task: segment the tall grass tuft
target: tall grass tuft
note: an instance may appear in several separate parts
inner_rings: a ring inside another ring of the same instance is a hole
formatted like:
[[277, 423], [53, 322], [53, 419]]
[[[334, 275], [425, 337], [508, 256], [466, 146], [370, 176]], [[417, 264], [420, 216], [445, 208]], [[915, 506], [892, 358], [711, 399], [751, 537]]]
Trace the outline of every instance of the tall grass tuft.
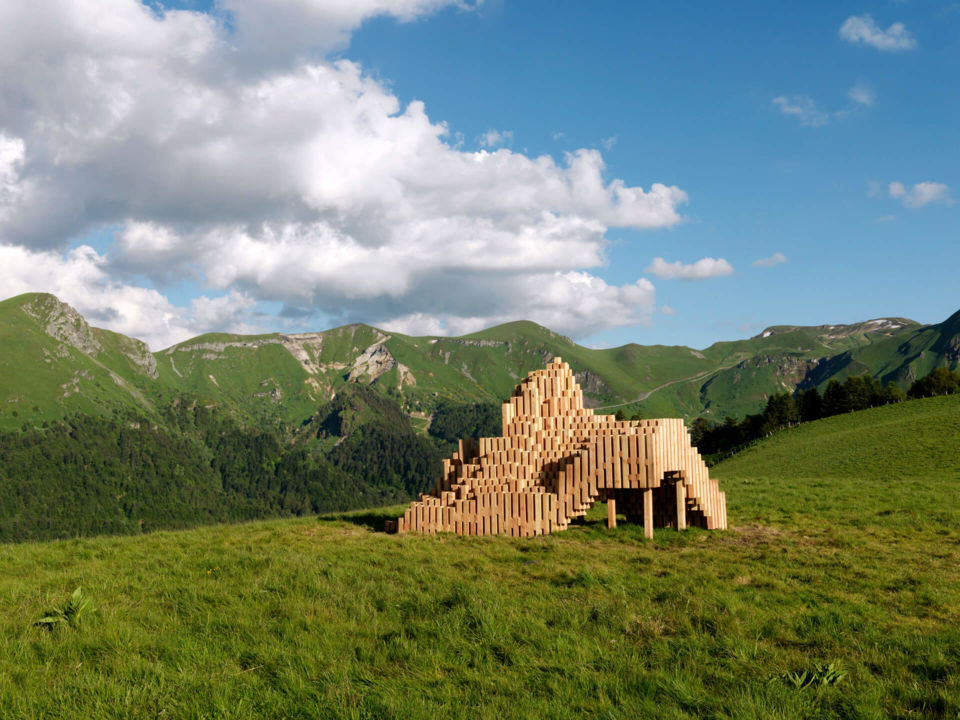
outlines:
[[92, 609], [92, 600], [84, 594], [81, 587], [77, 587], [62, 607], [54, 607], [48, 610], [45, 614], [33, 624], [51, 630], [64, 624], [73, 628], [78, 627], [81, 621]]

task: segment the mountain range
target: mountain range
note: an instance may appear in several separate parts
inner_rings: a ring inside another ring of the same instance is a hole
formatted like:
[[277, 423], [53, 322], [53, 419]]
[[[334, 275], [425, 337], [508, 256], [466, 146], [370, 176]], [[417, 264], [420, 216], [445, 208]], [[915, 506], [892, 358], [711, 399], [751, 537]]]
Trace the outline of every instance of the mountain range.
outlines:
[[940, 324], [924, 325], [905, 318], [881, 318], [848, 325], [774, 326], [749, 339], [714, 344], [702, 350], [681, 346], [631, 344], [609, 349], [590, 349], [530, 321], [513, 322], [461, 337], [412, 337], [357, 323], [321, 332], [261, 335], [205, 334], [154, 353], [138, 340], [92, 326], [73, 308], [49, 294], [26, 294], [0, 302], [0, 428], [30, 426], [78, 412], [90, 415], [129, 413], [159, 420], [160, 409], [187, 397], [223, 411], [244, 425], [281, 425], [291, 430], [306, 422], [347, 384], [366, 385], [398, 404], [417, 430], [424, 430], [440, 404], [500, 403], [524, 375], [559, 354], [572, 365], [589, 405], [602, 412], [622, 410], [629, 415], [723, 418], [759, 411], [769, 394], [826, 385], [831, 379], [866, 373], [904, 387], [939, 365], [955, 369], [960, 361], [960, 311]]

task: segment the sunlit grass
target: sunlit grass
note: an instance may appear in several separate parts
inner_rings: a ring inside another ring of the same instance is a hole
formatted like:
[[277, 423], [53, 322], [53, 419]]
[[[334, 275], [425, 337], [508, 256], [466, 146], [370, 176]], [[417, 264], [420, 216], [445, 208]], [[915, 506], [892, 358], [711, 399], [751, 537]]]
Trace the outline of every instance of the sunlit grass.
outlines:
[[[601, 506], [587, 523], [552, 537], [532, 539], [390, 536], [375, 530], [402, 508], [119, 538], [100, 538], [0, 547], [0, 718], [423, 717], [715, 717], [719, 718], [960, 717], [960, 453], [938, 450], [960, 445], [960, 399], [951, 398], [836, 418], [775, 438], [714, 470], [728, 494], [731, 531], [661, 531], [649, 542], [635, 526], [606, 530]], [[80, 624], [47, 630], [33, 625], [50, 607], [61, 607], [79, 585], [93, 604]], [[879, 446], [892, 448], [888, 459], [875, 458]]]

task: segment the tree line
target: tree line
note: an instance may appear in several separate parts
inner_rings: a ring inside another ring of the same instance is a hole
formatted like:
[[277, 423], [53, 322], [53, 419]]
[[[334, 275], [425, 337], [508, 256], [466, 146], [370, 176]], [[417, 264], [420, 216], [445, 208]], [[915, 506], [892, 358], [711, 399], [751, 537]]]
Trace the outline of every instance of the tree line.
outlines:
[[884, 385], [876, 378], [868, 375], [850, 376], [843, 381], [831, 378], [821, 396], [816, 387], [791, 393], [778, 393], [770, 396], [762, 412], [747, 416], [739, 420], [728, 416], [722, 424], [700, 417], [692, 422], [690, 428], [691, 439], [702, 455], [711, 456], [727, 453], [783, 428], [827, 417], [903, 401], [908, 398], [921, 398], [960, 392], [960, 374], [945, 368], [938, 368], [914, 382], [906, 393], [892, 381]]
[[79, 414], [35, 428], [0, 432], [0, 541], [40, 540], [102, 534], [127, 534], [221, 522], [310, 514], [404, 502], [430, 487], [439, 474], [440, 449], [435, 441], [416, 434], [397, 404], [367, 389], [348, 389], [340, 399], [319, 410], [317, 427], [332, 416], [343, 417], [332, 449], [302, 434], [292, 439], [280, 430], [243, 427], [222, 413], [185, 400], [163, 411], [161, 420], [131, 416], [105, 418]]

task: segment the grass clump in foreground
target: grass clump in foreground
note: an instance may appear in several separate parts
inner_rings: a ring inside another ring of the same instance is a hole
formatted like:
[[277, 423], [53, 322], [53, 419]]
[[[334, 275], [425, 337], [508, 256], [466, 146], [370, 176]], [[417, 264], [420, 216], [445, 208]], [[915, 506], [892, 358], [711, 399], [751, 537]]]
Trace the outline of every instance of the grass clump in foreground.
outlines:
[[[555, 537], [533, 539], [388, 536], [371, 530], [402, 508], [320, 518], [213, 527], [130, 538], [100, 538], [0, 547], [0, 717], [375, 718], [466, 717], [714, 717], [719, 718], [960, 717], [960, 470], [956, 456], [938, 449], [960, 447], [960, 397], [918, 401], [822, 421], [781, 434], [713, 470], [728, 493], [730, 532], [659, 531], [650, 543], [636, 526], [607, 531], [600, 516]], [[49, 633], [32, 624], [80, 584], [97, 606], [80, 624]], [[887, 460], [873, 460], [884, 446], [890, 448]]]

